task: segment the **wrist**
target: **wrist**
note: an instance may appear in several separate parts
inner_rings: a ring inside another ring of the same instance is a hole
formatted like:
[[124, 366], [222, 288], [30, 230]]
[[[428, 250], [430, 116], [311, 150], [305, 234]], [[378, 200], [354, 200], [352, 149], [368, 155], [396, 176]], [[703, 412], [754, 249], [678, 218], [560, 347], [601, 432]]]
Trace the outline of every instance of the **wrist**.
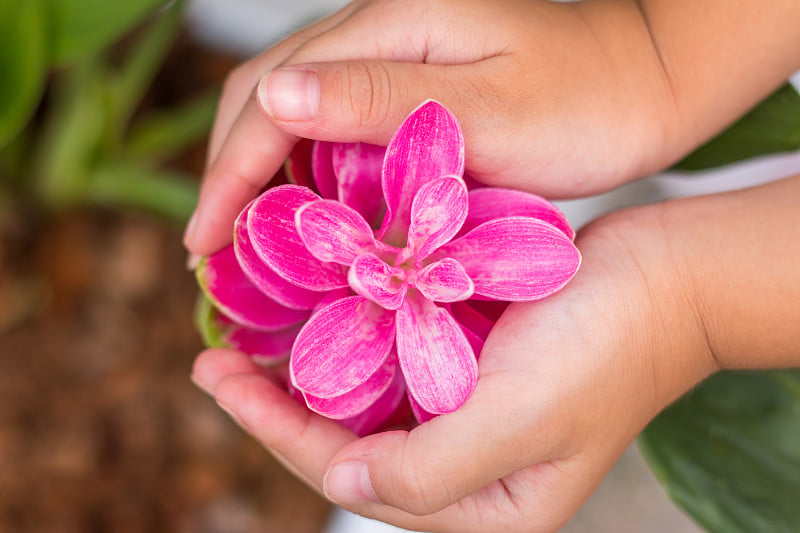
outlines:
[[625, 408], [635, 412], [631, 426], [635, 434], [656, 414], [692, 387], [719, 369], [706, 338], [705, 327], [694, 288], [685, 276], [679, 259], [675, 255], [668, 233], [671, 229], [664, 222], [666, 204], [623, 210], [600, 218], [581, 231], [577, 242], [584, 256], [584, 268], [600, 268], [606, 271], [604, 277], [613, 290], [604, 291], [604, 298], [617, 300], [607, 302], [608, 308], [621, 310], [622, 316], [615, 316], [612, 321], [624, 327], [609, 330], [610, 345], [606, 348], [614, 352], [626, 375], [618, 393], [625, 398]]
[[800, 248], [796, 247], [799, 223], [796, 204], [800, 198], [800, 175], [762, 186], [735, 192], [673, 201], [664, 205], [664, 223], [669, 244], [673, 251], [685, 285], [691, 287], [698, 316], [703, 325], [710, 349], [721, 368], [739, 369], [774, 368], [800, 365], [800, 340], [796, 334], [800, 329]]

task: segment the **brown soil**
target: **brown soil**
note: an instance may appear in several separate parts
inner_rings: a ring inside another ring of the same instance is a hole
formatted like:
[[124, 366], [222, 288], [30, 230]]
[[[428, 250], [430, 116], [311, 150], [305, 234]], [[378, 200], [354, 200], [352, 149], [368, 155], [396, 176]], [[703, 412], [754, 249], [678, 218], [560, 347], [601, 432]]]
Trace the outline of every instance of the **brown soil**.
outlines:
[[[193, 359], [202, 346], [191, 321], [197, 285], [185, 268], [179, 228], [145, 216], [84, 210], [41, 221], [6, 206], [0, 210], [0, 532], [89, 532], [319, 532], [329, 511], [328, 504], [282, 469], [257, 443], [236, 427], [188, 378]], [[218, 77], [231, 65], [218, 60], [206, 62]], [[189, 166], [196, 170], [203, 155], [201, 147]], [[186, 55], [179, 64], [192, 64]]]

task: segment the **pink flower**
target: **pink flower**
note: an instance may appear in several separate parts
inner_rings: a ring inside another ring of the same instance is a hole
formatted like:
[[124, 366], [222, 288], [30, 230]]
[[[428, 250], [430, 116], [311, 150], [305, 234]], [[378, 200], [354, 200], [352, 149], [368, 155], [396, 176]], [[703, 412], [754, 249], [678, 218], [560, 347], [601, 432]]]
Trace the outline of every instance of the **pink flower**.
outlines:
[[293, 338], [289, 370], [292, 387], [312, 410], [331, 418], [352, 420], [360, 417], [385, 418], [398, 407], [404, 387], [418, 421], [456, 410], [470, 397], [478, 378], [477, 356], [493, 322], [479, 300], [528, 301], [543, 298], [561, 289], [572, 277], [580, 265], [580, 255], [573, 243], [574, 233], [561, 213], [547, 201], [529, 193], [493, 188], [467, 190], [464, 180], [464, 141], [456, 118], [438, 102], [428, 101], [415, 110], [399, 128], [386, 150], [366, 145], [319, 143], [301, 145], [290, 160], [289, 169], [296, 182], [316, 186], [322, 198], [307, 187], [286, 184], [267, 190], [243, 211], [236, 224], [235, 247], [209, 257], [200, 270], [201, 284], [219, 309], [233, 323], [276, 339]]

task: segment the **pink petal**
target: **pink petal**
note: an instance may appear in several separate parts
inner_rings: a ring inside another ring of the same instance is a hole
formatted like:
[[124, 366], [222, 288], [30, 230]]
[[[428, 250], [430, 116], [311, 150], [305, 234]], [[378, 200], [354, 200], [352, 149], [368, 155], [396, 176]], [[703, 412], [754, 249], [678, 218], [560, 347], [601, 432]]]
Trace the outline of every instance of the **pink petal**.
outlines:
[[464, 169], [464, 141], [458, 122], [452, 113], [436, 101], [428, 100], [411, 113], [394, 135], [387, 148], [382, 170], [382, 188], [387, 204], [387, 212], [380, 229], [379, 240], [402, 247], [410, 222], [411, 203], [416, 193], [422, 185], [431, 180], [445, 176], [462, 176]]
[[474, 293], [474, 284], [458, 261], [450, 258], [444, 258], [425, 267], [417, 272], [417, 276], [414, 284], [424, 296], [430, 300], [441, 302], [454, 302], [468, 299]]
[[343, 266], [335, 263], [323, 262], [316, 258], [307, 250], [296, 228], [295, 215], [299, 208], [307, 203], [319, 200], [319, 197], [307, 188], [293, 185], [284, 185], [268, 190], [255, 200], [250, 209], [247, 221], [247, 230], [253, 247], [258, 257], [283, 278], [293, 284], [312, 291], [325, 291], [347, 286], [346, 272]]
[[358, 435], [363, 437], [393, 422], [396, 417], [406, 395], [406, 388], [401, 371], [396, 371], [391, 382], [385, 391], [373, 404], [360, 414], [340, 421], [343, 425]]
[[218, 309], [237, 323], [252, 328], [267, 331], [282, 329], [306, 319], [311, 314], [307, 311], [286, 308], [263, 293], [251, 282], [240, 267], [235, 255], [233, 245], [229, 245], [218, 252], [202, 260], [196, 272], [197, 278], [201, 288]]
[[510, 302], [504, 301], [484, 299], [476, 299], [474, 298], [467, 301], [466, 304], [477, 311], [493, 323], [497, 322], [510, 304]]
[[354, 261], [348, 273], [348, 280], [353, 291], [389, 310], [396, 310], [402, 303], [407, 290], [407, 285], [404, 281], [405, 273], [402, 269], [390, 266], [371, 252], [360, 256]]
[[311, 163], [314, 181], [322, 197], [328, 199], [337, 199], [337, 194], [338, 186], [332, 160], [332, 155], [333, 143], [321, 141], [315, 141], [311, 153]]
[[290, 369], [293, 385], [305, 393], [320, 398], [330, 398], [341, 395], [352, 390], [369, 379], [372, 374], [383, 364], [390, 352], [395, 336], [394, 313], [386, 311], [361, 296], [354, 296], [338, 300], [313, 315], [300, 332], [293, 348]]
[[443, 177], [429, 182], [422, 186], [418, 191], [413, 200], [408, 238], [408, 248], [414, 251], [415, 257], [418, 263], [432, 252], [452, 239], [458, 232], [467, 217], [468, 205], [468, 192], [460, 177]]
[[289, 182], [314, 190], [316, 190], [311, 164], [311, 160], [314, 141], [307, 139], [300, 139], [295, 145], [289, 155], [284, 166], [284, 169]]
[[291, 352], [291, 348], [302, 325], [296, 325], [285, 329], [272, 332], [262, 332], [239, 326], [234, 326], [227, 330], [223, 337], [226, 346], [250, 355], [257, 363], [268, 365], [274, 365], [288, 361]]
[[416, 420], [421, 424], [422, 424], [431, 420], [439, 415], [431, 413], [422, 408], [419, 404], [409, 392], [407, 396], [413, 414]]
[[513, 216], [524, 216], [540, 219], [554, 226], [560, 230], [571, 240], [575, 238], [575, 233], [563, 213], [550, 202], [539, 196], [521, 191], [493, 187], [476, 189], [469, 191], [469, 213], [459, 235], [465, 234], [479, 225], [496, 218], [503, 218]]
[[263, 261], [259, 258], [251, 243], [247, 227], [247, 223], [249, 211], [254, 202], [251, 202], [240, 214], [236, 221], [234, 229], [234, 245], [236, 256], [240, 266], [249, 279], [264, 293], [286, 307], [298, 309], [313, 309], [324, 293], [304, 289], [293, 284], [278, 275]]
[[305, 246], [312, 255], [321, 261], [338, 263], [349, 266], [359, 254], [376, 250], [376, 242], [371, 228], [357, 211], [337, 201], [331, 200], [319, 200], [305, 205], [298, 210], [295, 216], [297, 230]]
[[484, 340], [486, 339], [494, 326], [494, 322], [477, 310], [474, 306], [470, 305], [471, 302], [454, 302], [449, 305], [449, 309], [454, 318], [462, 325]]
[[397, 349], [401, 367], [410, 393], [422, 409], [430, 413], [437, 414], [452, 412], [462, 405], [474, 390], [478, 375], [477, 363], [471, 347], [459, 325], [447, 311], [418, 295], [414, 299], [410, 293], [396, 313], [397, 327]]
[[475, 355], [476, 361], [479, 361], [485, 342], [485, 340], [462, 324], [459, 323], [459, 325]]
[[315, 314], [332, 303], [340, 299], [355, 295], [349, 287], [337, 289], [324, 293], [324, 294], [312, 311], [312, 315]]
[[308, 408], [329, 418], [340, 420], [353, 417], [361, 413], [376, 402], [388, 388], [395, 378], [395, 374], [400, 374], [396, 354], [391, 354], [380, 368], [363, 383], [352, 390], [336, 397], [324, 399], [315, 397], [309, 394], [304, 394]]
[[444, 304], [441, 306], [449, 311], [459, 324], [475, 354], [476, 360], [480, 361], [480, 356], [486, 339], [494, 323], [485, 317], [466, 302], [455, 302], [451, 304]]
[[479, 226], [464, 236], [440, 248], [435, 255], [454, 258], [463, 266], [475, 285], [475, 294], [499, 300], [516, 301], [528, 301], [543, 298], [561, 289], [577, 272], [581, 259], [580, 254], [570, 238], [550, 224], [530, 217], [509, 217], [491, 220]]
[[332, 163], [338, 184], [338, 197], [341, 202], [351, 207], [360, 213], [371, 227], [378, 227], [385, 212], [385, 204], [381, 188], [381, 172], [385, 151], [384, 147], [363, 143], [334, 143], [332, 151]]
[[470, 191], [474, 189], [482, 188], [486, 187], [486, 186], [472, 177], [465, 171], [463, 178], [465, 184]]
[[286, 362], [289, 357], [293, 343], [303, 324], [299, 324], [283, 329], [269, 332], [251, 329], [234, 322], [221, 313], [209, 303], [208, 310], [207, 326], [204, 332], [204, 338], [208, 347], [221, 347], [234, 349], [250, 355], [257, 363], [268, 365], [273, 365]]

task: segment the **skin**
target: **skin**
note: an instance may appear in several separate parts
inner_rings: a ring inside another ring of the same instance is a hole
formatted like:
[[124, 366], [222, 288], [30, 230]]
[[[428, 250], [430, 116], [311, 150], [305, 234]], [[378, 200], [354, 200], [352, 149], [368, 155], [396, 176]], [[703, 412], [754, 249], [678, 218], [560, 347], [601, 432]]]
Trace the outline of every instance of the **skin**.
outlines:
[[[288, 468], [326, 496], [354, 512], [413, 529], [432, 531], [554, 531], [570, 518], [646, 422], [681, 394], [720, 368], [765, 368], [799, 365], [800, 287], [796, 282], [800, 250], [795, 246], [800, 176], [757, 188], [621, 211], [595, 221], [577, 235], [584, 265], [566, 289], [542, 301], [512, 305], [498, 322], [483, 349], [477, 390], [460, 410], [408, 431], [394, 431], [359, 439], [339, 425], [303, 410], [278, 387], [273, 376], [241, 354], [226, 350], [204, 351], [195, 364], [193, 379]], [[238, 68], [226, 84], [209, 148], [209, 162], [197, 211], [185, 239], [191, 254], [207, 254], [230, 242], [234, 216], [274, 174], [299, 136], [329, 140], [385, 143], [408, 112], [426, 98], [437, 98], [460, 117], [466, 139], [468, 173], [487, 184], [514, 187], [554, 197], [574, 197], [606, 190], [668, 165], [717, 132], [776, 87], [800, 64], [800, 4], [792, 0], [775, 1], [766, 10], [756, 2], [595, 0], [569, 5], [529, 0], [410, 0], [355, 2], [331, 17], [302, 31]]]

